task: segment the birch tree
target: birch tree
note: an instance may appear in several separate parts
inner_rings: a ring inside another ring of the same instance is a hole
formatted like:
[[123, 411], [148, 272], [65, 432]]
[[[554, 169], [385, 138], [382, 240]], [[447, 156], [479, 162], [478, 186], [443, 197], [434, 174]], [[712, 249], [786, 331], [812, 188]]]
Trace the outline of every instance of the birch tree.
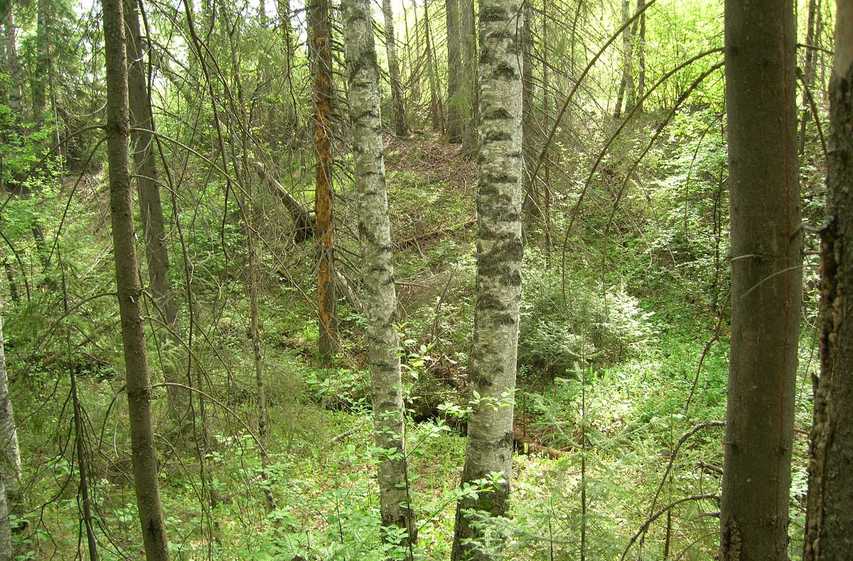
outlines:
[[853, 512], [853, 394], [853, 326], [847, 294], [853, 294], [853, 0], [836, 0], [836, 48], [830, 87], [830, 145], [828, 165], [828, 219], [822, 232], [821, 337], [821, 372], [815, 397], [804, 559], [808, 561], [826, 561], [849, 558], [852, 544]]
[[151, 395], [150, 379], [141, 312], [142, 291], [138, 276], [138, 263], [135, 249], [131, 189], [128, 156], [129, 124], [128, 89], [128, 76], [123, 15], [123, 0], [102, 0], [106, 71], [107, 99], [106, 112], [107, 156], [109, 168], [110, 210], [118, 299], [126, 376], [134, 484], [145, 552], [147, 561], [165, 561], [169, 560], [168, 547], [161, 504], [150, 407]]
[[[11, 539], [11, 515], [20, 501], [21, 457], [18, 443], [17, 430], [8, 385], [8, 376], [5, 360], [5, 343], [3, 335], [3, 318], [0, 312], [0, 441], [2, 457], [0, 461], [0, 561], [11, 561], [13, 554]], [[2, 311], [2, 302], [0, 302], [0, 311]]]
[[359, 195], [359, 231], [362, 249], [365, 310], [367, 320], [368, 359], [372, 376], [372, 395], [376, 446], [381, 452], [378, 474], [383, 535], [387, 540], [401, 534], [407, 560], [412, 558], [412, 546], [416, 538], [415, 518], [410, 502], [404, 434], [404, 415], [398, 335], [394, 326], [397, 304], [391, 246], [390, 222], [385, 180], [384, 153], [381, 125], [379, 75], [371, 21], [369, 0], [345, 0], [343, 4], [344, 13], [346, 58], [348, 67], [350, 114], [353, 130], [353, 150], [357, 188]]
[[473, 343], [468, 374], [477, 393], [468, 427], [468, 440], [462, 477], [462, 488], [488, 478], [492, 483], [476, 495], [467, 495], [458, 502], [452, 556], [454, 561], [489, 558], [471, 545], [482, 535], [474, 521], [476, 514], [500, 515], [505, 514], [510, 487], [513, 434], [513, 401], [516, 377], [522, 254], [521, 220], [522, 202], [522, 73], [520, 56], [521, 0], [482, 0], [480, 4], [479, 31], [480, 42], [479, 139], [477, 210], [478, 222], [477, 247], [477, 286]]

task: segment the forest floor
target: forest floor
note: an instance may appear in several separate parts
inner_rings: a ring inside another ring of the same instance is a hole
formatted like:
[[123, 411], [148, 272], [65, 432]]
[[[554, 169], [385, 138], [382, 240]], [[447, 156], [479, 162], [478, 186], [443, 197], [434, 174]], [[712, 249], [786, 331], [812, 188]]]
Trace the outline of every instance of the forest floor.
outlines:
[[[671, 311], [685, 307], [677, 285], [662, 294], [634, 296], [629, 288], [597, 286], [595, 273], [583, 258], [571, 262], [570, 305], [559, 304], [560, 274], [546, 270], [535, 232], [528, 239], [520, 362], [511, 519], [492, 521], [493, 535], [507, 537], [506, 559], [576, 559], [581, 546], [588, 560], [618, 560], [629, 545], [647, 550], [649, 558], [712, 559], [717, 541], [716, 501], [722, 457], [719, 424], [725, 409], [726, 334], [713, 344], [714, 323]], [[312, 307], [283, 284], [268, 283], [265, 298], [264, 343], [270, 417], [269, 458], [265, 482], [251, 427], [234, 418], [255, 418], [252, 398], [208, 405], [207, 449], [203, 454], [168, 431], [165, 413], [158, 411], [162, 496], [175, 559], [270, 560], [385, 560], [378, 538], [378, 503], [362, 325], [357, 310], [344, 304], [340, 312], [342, 353], [334, 369], [320, 368], [313, 353], [317, 336]], [[412, 503], [418, 514], [418, 558], [448, 560], [464, 445], [465, 369], [473, 319], [475, 212], [475, 167], [457, 149], [426, 136], [403, 142], [391, 140], [387, 150], [388, 183], [397, 274], [405, 385], [411, 414], [407, 429]], [[123, 434], [124, 405], [118, 400], [111, 418], [94, 419], [104, 473], [95, 486], [99, 514], [115, 547], [103, 550], [102, 559], [111, 561], [136, 543], [137, 525], [128, 459], [114, 453]], [[254, 381], [239, 310], [221, 319], [218, 333], [226, 339], [220, 351], [229, 357], [228, 371], [211, 360], [207, 380], [229, 380], [251, 397]], [[43, 508], [40, 545], [66, 559], [79, 541], [74, 489]], [[96, 379], [86, 379], [89, 409], [104, 410], [109, 397]], [[805, 487], [804, 438], [798, 438], [794, 490], [802, 495]], [[261, 490], [270, 487], [277, 508], [266, 511]], [[798, 407], [798, 423], [808, 425], [808, 410]], [[355, 256], [343, 253], [341, 263], [354, 268]], [[591, 312], [597, 319], [584, 325], [579, 314]], [[30, 456], [47, 458], [46, 452], [30, 449]], [[304, 264], [301, 274], [309, 277], [312, 268]], [[794, 525], [803, 523], [795, 508]], [[601, 292], [609, 303], [597, 304]], [[647, 535], [639, 532], [650, 519]]]

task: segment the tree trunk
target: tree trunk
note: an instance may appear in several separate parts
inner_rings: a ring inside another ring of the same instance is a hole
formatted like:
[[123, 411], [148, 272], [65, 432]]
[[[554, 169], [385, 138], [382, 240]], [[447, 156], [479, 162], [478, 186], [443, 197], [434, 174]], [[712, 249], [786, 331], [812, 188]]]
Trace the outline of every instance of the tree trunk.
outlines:
[[[177, 305], [169, 277], [169, 259], [164, 218], [154, 151], [155, 144], [153, 115], [151, 110], [146, 67], [145, 46], [140, 27], [137, 0], [124, 0], [124, 18], [127, 37], [128, 79], [128, 94], [131, 124], [135, 130], [131, 134], [140, 216], [145, 244], [145, 252], [151, 293], [168, 332], [166, 339], [170, 344], [176, 346], [177, 342], [174, 335], [178, 331]], [[187, 418], [189, 397], [182, 388], [167, 386], [167, 392], [169, 415], [179, 428]], [[177, 365], [171, 362], [170, 353], [166, 353], [163, 374], [167, 383], [181, 383]]]
[[319, 320], [319, 355], [324, 365], [329, 365], [337, 349], [337, 331], [335, 305], [333, 203], [332, 173], [333, 169], [332, 141], [332, 101], [333, 95], [330, 11], [329, 0], [311, 0], [309, 7], [309, 21], [314, 64], [313, 96], [314, 100], [314, 141], [316, 158], [315, 197], [316, 230], [319, 253], [318, 282], [317, 292]]
[[20, 514], [19, 509], [22, 497], [20, 491], [21, 467], [21, 459], [13, 408], [9, 393], [8, 375], [5, 360], [5, 343], [3, 335], [3, 325], [2, 314], [0, 314], [0, 441], [2, 457], [0, 461], [0, 505], [0, 561], [13, 560], [13, 553], [11, 541], [11, 514]]
[[793, 397], [797, 360], [801, 290], [801, 230], [796, 150], [793, 1], [759, 0], [748, 2], [727, 0], [725, 7], [726, 86], [731, 204], [731, 342], [725, 456], [721, 511], [721, 560], [726, 561], [787, 561], [788, 513], [793, 423]]
[[110, 205], [117, 287], [125, 365], [135, 490], [147, 561], [166, 561], [169, 557], [159, 490], [150, 405], [151, 391], [140, 304], [142, 292], [138, 276], [138, 266], [134, 243], [132, 203], [128, 158], [129, 120], [127, 69], [122, 0], [102, 0], [107, 86], [107, 152], [109, 168]]
[[37, 21], [36, 44], [36, 62], [32, 85], [32, 109], [34, 121], [40, 126], [43, 122], [46, 105], [46, 85], [49, 78], [51, 62], [50, 55], [50, 32], [49, 28], [50, 16], [50, 0], [37, 0]]
[[468, 540], [482, 538], [482, 533], [468, 513], [469, 509], [488, 515], [503, 515], [506, 511], [510, 485], [513, 432], [513, 404], [516, 374], [522, 255], [521, 219], [522, 205], [522, 71], [519, 58], [520, 44], [516, 21], [521, 9], [522, 0], [481, 0], [479, 28], [480, 42], [480, 134], [478, 196], [477, 287], [473, 340], [469, 372], [471, 380], [478, 395], [468, 426], [468, 441], [462, 478], [463, 487], [494, 474], [498, 479], [475, 498], [468, 497], [458, 501], [452, 555], [454, 561], [490, 559], [471, 545]]
[[391, 0], [383, 0], [382, 4], [384, 21], [385, 41], [390, 83], [392, 95], [394, 133], [401, 138], [408, 137], [410, 133], [406, 118], [396, 41]]
[[637, 49], [638, 71], [636, 90], [636, 104], [639, 112], [643, 112], [643, 98], [645, 95], [646, 83], [646, 56], [645, 52], [646, 30], [646, 0], [637, 0], [637, 11], [641, 13], [638, 21], [639, 31], [637, 35]]
[[6, 1], [6, 11], [4, 15], [4, 29], [6, 54], [6, 66], [9, 76], [9, 83], [7, 93], [9, 105], [16, 120], [20, 121], [20, 114], [22, 106], [22, 90], [21, 86], [22, 82], [20, 68], [17, 55], [16, 32], [15, 22], [12, 1]]
[[830, 87], [830, 145], [828, 165], [827, 225], [822, 232], [821, 303], [822, 323], [820, 347], [821, 351], [821, 372], [815, 396], [804, 561], [827, 561], [849, 558], [853, 541], [853, 431], [853, 328], [846, 294], [853, 294], [853, 142], [853, 0], [837, 0], [835, 58]]
[[523, 129], [522, 150], [524, 159], [523, 186], [524, 200], [523, 205], [525, 217], [529, 219], [539, 214], [540, 208], [540, 202], [531, 176], [537, 155], [533, 143], [533, 132], [535, 128], [533, 120], [533, 101], [535, 93], [533, 83], [533, 51], [531, 25], [533, 12], [531, 2], [524, 2], [523, 12], [524, 18], [522, 26], [522, 61], [523, 65], [522, 78], [522, 125]]
[[461, 28], [460, 23], [460, 0], [446, 0], [447, 54], [448, 89], [447, 116], [447, 136], [450, 143], [457, 144], [462, 142], [463, 138], [465, 118], [464, 114], [463, 69]]
[[817, 20], [819, 18], [820, 4], [820, 0], [809, 0], [807, 16], [807, 33], [805, 42], [807, 46], [804, 50], [805, 54], [803, 77], [803, 91], [801, 104], [802, 108], [800, 116], [799, 141], [799, 154], [802, 155], [805, 149], [806, 133], [806, 128], [811, 116], [811, 111], [809, 105], [809, 93], [814, 84], [816, 71], [817, 51], [813, 48], [815, 43]]
[[429, 6], [429, 0], [425, 0], [424, 5], [424, 18], [425, 36], [427, 55], [427, 64], [430, 92], [430, 110], [432, 129], [437, 132], [442, 132], [444, 129], [444, 118], [441, 101], [439, 80], [436, 68], [436, 55], [430, 23]]
[[[405, 559], [412, 561], [412, 544], [416, 541], [415, 517], [410, 503], [404, 433], [404, 412], [400, 360], [400, 344], [394, 324], [397, 308], [392, 260], [390, 222], [386, 192], [380, 105], [379, 74], [375, 51], [369, 0], [345, 0], [345, 42], [348, 67], [350, 111], [353, 133], [353, 149], [357, 190], [359, 194], [359, 230], [362, 248], [364, 279], [365, 312], [367, 321], [368, 360], [372, 376], [372, 392], [376, 447], [381, 449], [378, 476], [382, 525], [387, 529], [402, 529], [407, 537], [399, 545], [405, 549]], [[383, 538], [394, 536], [397, 532], [383, 531]]]
[[631, 26], [626, 25], [630, 18], [630, 0], [622, 0], [622, 25], [625, 26], [623, 33], [623, 71], [617, 97], [616, 105], [614, 113], [614, 118], [618, 118], [622, 115], [623, 102], [627, 113], [633, 98], [633, 74], [632, 70], [633, 58], [633, 42], [631, 30]]
[[460, 29], [462, 45], [463, 68], [464, 72], [462, 78], [462, 93], [464, 98], [463, 116], [465, 117], [463, 139], [463, 153], [467, 156], [475, 156], [477, 152], [477, 126], [478, 116], [476, 91], [478, 78], [477, 67], [476, 31], [475, 26], [474, 0], [458, 0], [460, 13]]

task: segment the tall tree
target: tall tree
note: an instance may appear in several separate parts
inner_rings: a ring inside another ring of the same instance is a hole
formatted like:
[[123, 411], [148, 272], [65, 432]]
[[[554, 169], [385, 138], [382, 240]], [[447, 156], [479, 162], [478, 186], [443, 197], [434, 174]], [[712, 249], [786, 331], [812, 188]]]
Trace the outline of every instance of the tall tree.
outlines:
[[623, 41], [623, 48], [622, 75], [618, 91], [614, 115], [615, 118], [619, 118], [622, 112], [623, 103], [627, 112], [633, 101], [634, 92], [633, 71], [633, 42], [631, 26], [626, 25], [630, 19], [630, 0], [622, 0], [622, 24], [624, 28], [622, 35]]
[[853, 321], [847, 295], [853, 293], [853, 0], [836, 0], [836, 38], [835, 57], [830, 85], [830, 146], [828, 164], [827, 222], [822, 232], [821, 335], [821, 373], [817, 386], [814, 410], [804, 560], [809, 561], [826, 561], [849, 558], [851, 550], [851, 530], [853, 523], [853, 380]]
[[802, 105], [803, 109], [800, 115], [799, 142], [799, 154], [803, 154], [805, 147], [806, 128], [811, 116], [811, 111], [809, 107], [809, 99], [810, 91], [814, 84], [816, 73], [817, 53], [816, 44], [818, 22], [821, 17], [821, 11], [820, 0], [809, 0], [807, 12], [807, 29], [805, 41], [806, 45], [804, 59]]
[[433, 35], [431, 29], [429, 6], [430, 0], [425, 0], [424, 5], [424, 15], [423, 19], [425, 31], [428, 79], [430, 90], [430, 108], [431, 124], [434, 131], [440, 132], [444, 130], [444, 113], [442, 106], [441, 97], [439, 93], [440, 89], [436, 59], [437, 59]]
[[397, 311], [397, 302], [392, 261], [390, 222], [386, 189], [379, 89], [379, 73], [373, 34], [369, 0], [345, 0], [343, 4], [345, 23], [345, 41], [349, 83], [349, 94], [356, 181], [359, 197], [359, 232], [361, 241], [364, 276], [364, 294], [367, 325], [368, 359], [372, 376], [372, 391], [376, 446], [382, 451], [378, 471], [382, 525], [386, 528], [384, 537], [394, 542], [400, 529], [406, 535], [401, 544], [406, 550], [406, 559], [412, 560], [412, 546], [416, 538], [415, 517], [410, 503], [404, 433], [404, 409], [402, 391], [399, 339], [394, 324]]
[[120, 315], [126, 376], [134, 482], [138, 509], [147, 561], [167, 561], [169, 557], [164, 521], [161, 505], [150, 407], [151, 393], [149, 370], [140, 308], [142, 292], [138, 276], [138, 264], [134, 242], [132, 202], [128, 156], [129, 124], [128, 89], [128, 77], [122, 0], [102, 0], [107, 87], [106, 125], [110, 196], [110, 208], [118, 300]]
[[463, 105], [462, 113], [464, 121], [463, 144], [463, 153], [470, 156], [475, 156], [477, 148], [477, 122], [478, 116], [476, 96], [477, 78], [476, 33], [475, 25], [474, 0], [458, 0], [460, 15], [460, 32], [462, 47], [461, 51], [463, 62], [463, 72], [461, 78], [461, 101]]
[[[140, 218], [145, 240], [145, 253], [151, 290], [158, 312], [167, 328], [166, 340], [175, 345], [178, 326], [176, 301], [169, 277], [169, 255], [166, 241], [165, 224], [154, 152], [155, 143], [153, 114], [151, 109], [146, 68], [145, 45], [140, 26], [137, 0], [124, 0], [124, 17], [127, 36], [128, 78], [128, 90], [131, 124], [133, 128], [131, 135]], [[189, 397], [183, 389], [176, 386], [167, 386], [170, 416], [179, 426], [187, 416]], [[167, 363], [163, 365], [164, 379], [170, 383], [180, 383], [176, 365], [170, 362], [170, 353], [165, 353]]]
[[20, 116], [22, 105], [21, 75], [17, 52], [16, 30], [14, 12], [14, 2], [11, 0], [7, 0], [5, 4], [4, 23], [6, 69], [9, 75], [9, 83], [7, 93], [9, 105], [12, 110], [13, 114]]
[[721, 560], [726, 561], [786, 561], [790, 476], [793, 424], [793, 394], [797, 360], [801, 289], [801, 230], [795, 135], [795, 36], [793, 0], [725, 1], [726, 104], [728, 117], [729, 183], [731, 202], [731, 341], [724, 470], [721, 511]]
[[324, 364], [329, 364], [337, 348], [336, 295], [335, 297], [333, 202], [332, 105], [333, 93], [330, 7], [329, 0], [311, 0], [309, 6], [310, 39], [313, 63], [314, 146], [316, 159], [315, 198], [316, 232], [319, 250], [319, 259], [317, 293], [319, 324], [319, 354]]
[[462, 478], [463, 487], [485, 478], [492, 478], [493, 488], [481, 490], [476, 496], [467, 495], [458, 502], [452, 556], [454, 561], [489, 558], [471, 545], [471, 540], [483, 537], [472, 512], [501, 516], [506, 512], [510, 483], [513, 439], [512, 435], [521, 288], [521, 268], [523, 249], [521, 233], [522, 193], [522, 74], [517, 20], [523, 0], [481, 0], [479, 25], [480, 51], [479, 65], [480, 79], [479, 102], [480, 106], [477, 209], [478, 223], [477, 246], [477, 285], [473, 341], [469, 370], [471, 380], [478, 396], [468, 424], [468, 441]]
[[8, 374], [5, 359], [5, 343], [3, 335], [2, 303], [0, 303], [0, 455], [0, 521], [0, 561], [10, 561], [14, 558], [11, 540], [11, 514], [19, 514], [18, 509], [20, 502], [21, 457], [18, 442], [17, 431], [12, 404], [9, 392]]
[[536, 154], [532, 143], [535, 126], [533, 116], [533, 104], [535, 92], [533, 81], [533, 50], [532, 17], [533, 11], [531, 2], [527, 0], [524, 4], [523, 10], [524, 20], [522, 26], [522, 111], [523, 138], [522, 143], [524, 160], [523, 185], [525, 215], [529, 217], [533, 214], [538, 214], [540, 202], [533, 188], [534, 184], [531, 176], [533, 171], [530, 167], [535, 164]]
[[398, 57], [393, 13], [391, 4], [391, 0], [383, 0], [382, 4], [383, 12], [386, 52], [388, 62], [389, 76], [392, 95], [394, 133], [399, 137], [409, 137], [409, 127], [407, 122], [402, 87], [399, 61]]
[[646, 0], [637, 0], [637, 10], [640, 15], [639, 19], [635, 23], [638, 27], [636, 48], [637, 52], [638, 70], [636, 89], [636, 105], [639, 111], [643, 111], [643, 100], [646, 90], [646, 12]]
[[448, 74], [447, 89], [447, 136], [450, 143], [458, 144], [462, 142], [464, 131], [464, 94], [463, 90], [464, 78], [463, 72], [462, 45], [460, 14], [460, 0], [446, 0], [446, 17], [447, 39], [446, 43], [447, 53], [447, 70]]
[[51, 10], [51, 0], [37, 0], [36, 60], [35, 69], [32, 80], [32, 112], [34, 121], [39, 125], [43, 122], [47, 101], [47, 84], [49, 83], [52, 64], [50, 52], [50, 32]]

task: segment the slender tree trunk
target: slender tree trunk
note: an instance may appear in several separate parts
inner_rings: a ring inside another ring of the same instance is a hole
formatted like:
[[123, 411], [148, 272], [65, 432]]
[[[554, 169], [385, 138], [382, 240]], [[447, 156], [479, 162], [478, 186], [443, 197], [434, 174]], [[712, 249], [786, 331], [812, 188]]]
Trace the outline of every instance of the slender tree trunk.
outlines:
[[47, 97], [46, 88], [49, 77], [51, 64], [50, 55], [50, 32], [49, 28], [50, 16], [50, 0], [37, 0], [36, 62], [32, 85], [32, 111], [35, 122], [40, 126], [43, 121]]
[[469, 372], [478, 397], [468, 424], [468, 441], [462, 478], [463, 487], [493, 475], [498, 478], [475, 498], [467, 497], [458, 502], [452, 554], [453, 561], [490, 559], [470, 545], [469, 540], [481, 538], [482, 533], [469, 511], [502, 516], [506, 511], [510, 485], [513, 438], [513, 407], [516, 373], [523, 244], [521, 234], [522, 190], [522, 74], [517, 20], [522, 4], [521, 0], [481, 0], [479, 28], [480, 44], [480, 135], [478, 196], [477, 286], [473, 341]]
[[427, 67], [429, 80], [430, 94], [430, 108], [431, 122], [433, 130], [441, 133], [444, 129], [444, 118], [441, 101], [439, 80], [436, 68], [436, 62], [437, 58], [430, 24], [429, 5], [430, 0], [425, 0], [424, 5], [424, 20], [425, 36], [427, 55]]
[[458, 0], [460, 13], [460, 32], [461, 36], [463, 65], [464, 71], [462, 77], [462, 92], [464, 97], [463, 118], [464, 116], [463, 153], [467, 156], [475, 156], [477, 152], [477, 124], [478, 120], [477, 99], [477, 84], [478, 78], [474, 0]]
[[623, 72], [618, 92], [614, 115], [615, 119], [621, 116], [624, 103], [627, 112], [633, 100], [633, 74], [632, 70], [633, 58], [633, 40], [630, 26], [625, 26], [630, 18], [630, 0], [622, 0], [622, 23], [625, 28], [623, 32]]
[[298, 126], [298, 110], [299, 104], [297, 100], [293, 80], [293, 61], [295, 53], [294, 36], [294, 32], [292, 24], [292, 13], [289, 0], [278, 0], [276, 6], [284, 45], [285, 65], [284, 71], [288, 86], [288, 96], [290, 99], [290, 104], [288, 108], [291, 120], [296, 128]]
[[[390, 223], [386, 190], [380, 108], [379, 73], [376, 57], [369, 0], [344, 0], [346, 58], [348, 64], [350, 113], [353, 130], [353, 149], [357, 189], [359, 193], [359, 231], [361, 240], [364, 277], [365, 312], [367, 316], [368, 359], [372, 376], [372, 388], [376, 446], [381, 450], [378, 474], [382, 527], [404, 530], [406, 538], [400, 545], [406, 550], [405, 559], [412, 560], [412, 545], [416, 539], [415, 517], [410, 503], [404, 432], [404, 413], [398, 336], [394, 324], [397, 308], [391, 247]], [[386, 539], [397, 534], [386, 530], [383, 535]]]
[[[146, 69], [145, 46], [140, 27], [137, 0], [124, 0], [124, 18], [127, 37], [128, 77], [128, 90], [131, 125], [135, 130], [131, 134], [133, 159], [135, 165], [138, 201], [145, 244], [145, 252], [151, 293], [168, 331], [166, 339], [172, 346], [177, 344], [174, 335], [178, 332], [177, 305], [169, 277], [169, 258], [166, 240], [165, 224], [154, 152], [154, 124]], [[181, 387], [169, 386], [167, 390], [170, 417], [175, 421], [177, 427], [181, 427], [187, 418], [189, 397]], [[170, 362], [167, 352], [167, 364], [162, 365], [165, 381], [169, 383], [181, 383], [177, 365]]]
[[314, 62], [313, 96], [314, 100], [314, 140], [316, 160], [315, 197], [316, 231], [319, 249], [318, 287], [317, 291], [319, 319], [319, 354], [324, 364], [329, 365], [337, 349], [337, 326], [335, 307], [333, 202], [333, 186], [332, 182], [333, 160], [331, 140], [332, 106], [333, 91], [330, 13], [329, 0], [311, 0], [309, 7], [309, 21]]
[[[74, 424], [79, 480], [79, 494], [82, 518], [81, 522], [85, 528], [90, 561], [98, 561], [99, 557], [94, 527], [94, 521], [91, 502], [91, 496], [89, 474], [89, 465], [85, 452], [85, 448], [83, 412], [78, 393], [76, 375], [72, 368], [70, 372], [71, 394], [74, 413]], [[65, 311], [67, 315], [67, 305]]]
[[853, 148], [853, 0], [836, 0], [836, 37], [835, 58], [830, 86], [830, 145], [828, 165], [827, 225], [822, 232], [821, 301], [822, 324], [821, 335], [821, 376], [817, 382], [812, 437], [804, 561], [829, 561], [849, 558], [853, 544], [853, 427], [853, 326], [847, 294], [853, 294]]
[[460, 19], [460, 0], [446, 0], [447, 54], [448, 89], [447, 116], [447, 136], [450, 143], [457, 144], [462, 142], [464, 131], [464, 97], [463, 86], [464, 78], [463, 74], [462, 43]]
[[816, 72], [817, 51], [813, 49], [816, 35], [816, 22], [819, 17], [820, 7], [820, 0], [809, 0], [807, 16], [807, 33], [805, 42], [808, 47], [804, 49], [805, 55], [803, 77], [803, 86], [804, 90], [802, 95], [799, 134], [798, 138], [799, 142], [799, 154], [802, 155], [805, 149], [806, 135], [806, 131], [807, 125], [811, 117], [811, 113], [809, 105], [809, 90], [813, 88]]
[[383, 0], [382, 4], [383, 12], [386, 50], [392, 96], [394, 130], [398, 137], [404, 138], [409, 136], [409, 128], [407, 123], [402, 88], [394, 25], [393, 13], [390, 0]]
[[[542, 21], [542, 87], [543, 95], [543, 130], [550, 131], [550, 108], [551, 104], [550, 95], [550, 74], [548, 57], [549, 47], [548, 20], [549, 16], [547, 2], [543, 3]], [[545, 233], [544, 237], [546, 264], [550, 266], [551, 234], [551, 215], [550, 208], [551, 202], [549, 153], [546, 145], [543, 163], [543, 206]], [[575, 66], [572, 61], [571, 67]]]
[[646, 0], [637, 0], [637, 11], [642, 13], [638, 21], [639, 31], [637, 37], [637, 49], [638, 71], [636, 91], [636, 104], [639, 112], [643, 112], [643, 98], [645, 95], [646, 83], [646, 55], [645, 51], [646, 33], [646, 15], [645, 10], [646, 4]]
[[793, 0], [756, 0], [749, 2], [727, 0], [725, 7], [726, 86], [731, 204], [731, 342], [725, 456], [721, 511], [721, 560], [726, 561], [787, 561], [788, 513], [793, 423], [793, 400], [798, 346], [801, 282], [801, 230], [796, 148]]
[[403, 0], [402, 5], [404, 18], [405, 32], [405, 38], [408, 61], [408, 84], [411, 89], [410, 99], [414, 100], [415, 107], [419, 107], [421, 100], [421, 91], [422, 65], [420, 40], [417, 11], [417, 6], [413, 3], [414, 31], [413, 38], [411, 35], [409, 21], [409, 11], [407, 1]]
[[5, 344], [3, 333], [2, 303], [0, 306], [0, 441], [2, 457], [0, 461], [0, 561], [11, 561], [13, 557], [13, 551], [11, 541], [11, 514], [20, 514], [19, 510], [22, 497], [20, 491], [21, 469], [21, 459], [13, 408], [9, 392], [8, 375], [5, 360]]
[[128, 157], [129, 124], [128, 81], [122, 0], [102, 0], [107, 76], [107, 152], [109, 168], [110, 204], [117, 286], [126, 374], [133, 470], [138, 509], [147, 561], [166, 561], [169, 557], [159, 490], [150, 405], [151, 391], [148, 365], [140, 306], [141, 295], [132, 219], [132, 203]]
[[22, 90], [21, 86], [22, 82], [20, 68], [17, 55], [16, 28], [12, 1], [7, 1], [4, 17], [4, 30], [6, 50], [6, 63], [10, 79], [8, 94], [9, 105], [12, 110], [13, 115], [19, 120], [22, 106]]
[[522, 26], [522, 62], [523, 66], [522, 77], [522, 126], [523, 130], [522, 149], [524, 159], [523, 186], [524, 200], [523, 205], [525, 217], [529, 219], [539, 214], [541, 203], [535, 190], [531, 175], [533, 170], [531, 168], [535, 163], [536, 155], [533, 143], [533, 132], [535, 127], [533, 120], [533, 103], [535, 92], [533, 84], [533, 51], [531, 25], [533, 12], [531, 1], [525, 1], [523, 7], [524, 20]]

